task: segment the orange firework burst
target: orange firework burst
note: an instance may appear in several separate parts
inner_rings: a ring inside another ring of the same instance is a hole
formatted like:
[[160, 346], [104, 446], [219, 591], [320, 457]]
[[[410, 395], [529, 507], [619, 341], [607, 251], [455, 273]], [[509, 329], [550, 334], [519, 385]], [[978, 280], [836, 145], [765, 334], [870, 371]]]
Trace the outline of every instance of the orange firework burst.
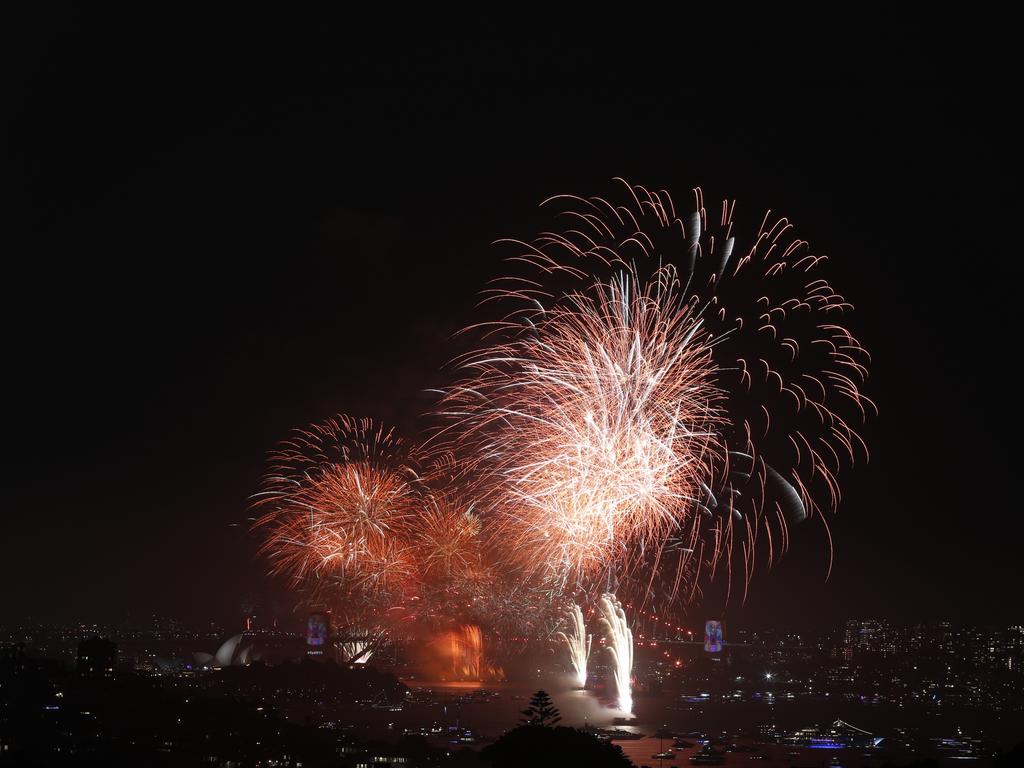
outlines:
[[275, 571], [289, 574], [296, 583], [309, 580], [315, 588], [329, 585], [386, 602], [399, 596], [413, 577], [416, 565], [410, 542], [422, 499], [403, 444], [389, 432], [369, 421], [340, 417], [298, 433], [275, 454], [256, 504], [266, 510], [255, 526], [267, 530], [263, 550], [274, 563]]
[[[262, 551], [273, 563], [275, 572], [289, 575], [294, 585], [308, 589], [313, 602], [343, 609], [352, 626], [397, 632], [395, 619], [424, 621], [434, 626], [450, 623], [453, 615], [472, 617], [485, 609], [481, 596], [495, 591], [485, 556], [482, 521], [454, 490], [437, 490], [422, 479], [415, 450], [372, 421], [340, 417], [298, 432], [275, 453], [255, 505], [264, 511], [253, 526], [265, 535]], [[437, 474], [435, 458], [429, 473]]]
[[419, 564], [424, 578], [444, 581], [478, 578], [482, 569], [482, 521], [474, 512], [472, 506], [461, 503], [449, 494], [432, 494], [426, 501], [415, 525], [414, 541], [419, 557]]

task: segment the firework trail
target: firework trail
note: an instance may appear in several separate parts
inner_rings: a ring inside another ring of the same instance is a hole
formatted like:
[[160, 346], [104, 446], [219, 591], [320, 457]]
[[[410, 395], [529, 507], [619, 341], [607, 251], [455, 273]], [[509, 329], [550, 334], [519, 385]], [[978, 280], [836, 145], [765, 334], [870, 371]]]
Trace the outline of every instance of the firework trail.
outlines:
[[587, 679], [587, 668], [592, 642], [592, 635], [586, 634], [583, 612], [579, 605], [574, 604], [569, 614], [570, 626], [569, 633], [558, 632], [557, 636], [566, 643], [570, 656], [570, 660], [575, 672], [577, 688], [585, 688]]
[[605, 626], [607, 632], [608, 650], [612, 657], [614, 666], [613, 678], [616, 688], [619, 709], [627, 714], [632, 714], [631, 678], [633, 663], [633, 637], [624, 612], [616, 597], [610, 593], [601, 596], [598, 604], [602, 616], [601, 621]]
[[511, 307], [499, 321], [483, 324], [484, 344], [457, 361], [466, 377], [443, 394], [440, 413], [447, 421], [436, 442], [463, 457], [463, 469], [490, 515], [492, 535], [505, 541], [510, 559], [527, 579], [541, 579], [555, 595], [583, 589], [593, 595], [621, 585], [642, 596], [694, 597], [702, 570], [712, 577], [723, 566], [730, 589], [738, 559], [745, 597], [759, 548], [770, 564], [788, 547], [788, 526], [838, 506], [840, 465], [867, 450], [853, 426], [875, 408], [859, 389], [867, 375], [868, 354], [839, 321], [852, 307], [817, 274], [827, 258], [812, 254], [786, 219], [764, 219], [745, 241], [732, 220], [736, 205], [726, 200], [712, 225], [698, 189], [691, 214], [678, 214], [670, 195], [624, 184], [624, 202], [561, 195], [563, 230], [544, 233], [531, 243], [511, 241], [518, 250], [511, 260], [528, 266], [528, 276], [503, 279], [485, 297]]
[[481, 676], [481, 671], [483, 651], [483, 641], [480, 627], [473, 625], [467, 625], [460, 628], [459, 632], [450, 632], [450, 638], [452, 658], [452, 672], [455, 679], [479, 680]]

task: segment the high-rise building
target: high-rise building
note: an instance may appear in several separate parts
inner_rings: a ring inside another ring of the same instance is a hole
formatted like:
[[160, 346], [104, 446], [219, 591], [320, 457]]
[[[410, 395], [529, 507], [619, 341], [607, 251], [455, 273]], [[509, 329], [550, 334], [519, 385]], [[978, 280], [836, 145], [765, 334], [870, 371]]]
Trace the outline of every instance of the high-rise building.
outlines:
[[868, 653], [889, 656], [895, 655], [900, 649], [901, 641], [900, 634], [896, 628], [888, 622], [871, 619], [864, 620], [851, 620], [847, 621], [844, 634], [843, 658], [850, 659], [854, 655], [860, 653]]
[[1005, 659], [1006, 667], [1012, 671], [1019, 672], [1024, 672], [1024, 625], [1015, 625], [1008, 628], [1006, 634], [1006, 652]]
[[943, 655], [950, 656], [955, 654], [956, 648], [956, 634], [951, 623], [947, 621], [943, 621], [937, 625], [936, 636], [936, 642], [939, 652]]
[[988, 627], [974, 627], [963, 632], [967, 655], [975, 666], [986, 669], [993, 669], [1005, 665], [1007, 646], [1007, 639], [1001, 631]]

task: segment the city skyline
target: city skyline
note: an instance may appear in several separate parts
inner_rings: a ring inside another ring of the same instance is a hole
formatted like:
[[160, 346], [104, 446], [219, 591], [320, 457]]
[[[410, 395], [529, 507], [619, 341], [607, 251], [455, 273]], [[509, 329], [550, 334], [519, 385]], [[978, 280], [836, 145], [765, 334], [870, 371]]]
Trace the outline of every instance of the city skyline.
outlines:
[[[344, 631], [315, 631], [311, 616], [306, 632], [252, 630], [226, 638], [161, 621], [144, 631], [113, 632], [104, 640], [82, 627], [56, 629], [15, 640], [0, 633], [0, 674], [10, 675], [3, 690], [9, 707], [32, 681], [48, 681], [36, 694], [46, 714], [42, 719], [18, 715], [28, 728], [0, 731], [0, 747], [88, 755], [125, 750], [122, 733], [139, 728], [129, 749], [145, 755], [155, 721], [163, 751], [212, 763], [225, 754], [275, 750], [311, 754], [334, 742], [340, 755], [393, 755], [419, 755], [429, 746], [447, 748], [447, 759], [477, 765], [489, 755], [472, 751], [496, 741], [492, 728], [506, 728], [534, 680], [548, 680], [553, 697], [541, 690], [532, 697], [593, 738], [619, 744], [636, 765], [667, 740], [680, 756], [702, 744], [723, 754], [761, 753], [766, 761], [839, 749], [844, 761], [858, 755], [901, 765], [916, 755], [984, 759], [1010, 751], [1024, 702], [1020, 679], [1024, 662], [1024, 625], [991, 631], [953, 625], [897, 626], [871, 619], [853, 620], [817, 636], [754, 629], [726, 630], [723, 644], [710, 649], [699, 639], [637, 641], [633, 685], [641, 718], [625, 729], [603, 725], [614, 712], [585, 705], [608, 699], [615, 663], [600, 651], [592, 657], [585, 691], [569, 684], [572, 666], [553, 637], [549, 654], [506, 670], [511, 676], [475, 683], [453, 668], [456, 678], [424, 679], [412, 648], [390, 648], [367, 665], [346, 661], [350, 643]], [[230, 737], [197, 713], [227, 709], [246, 717], [306, 727], [288, 736], [278, 730], [276, 739]], [[144, 718], [111, 717], [118, 695], [146, 698]], [[177, 727], [162, 733], [167, 714], [177, 715]], [[190, 729], [198, 727], [209, 735], [197, 740]]]

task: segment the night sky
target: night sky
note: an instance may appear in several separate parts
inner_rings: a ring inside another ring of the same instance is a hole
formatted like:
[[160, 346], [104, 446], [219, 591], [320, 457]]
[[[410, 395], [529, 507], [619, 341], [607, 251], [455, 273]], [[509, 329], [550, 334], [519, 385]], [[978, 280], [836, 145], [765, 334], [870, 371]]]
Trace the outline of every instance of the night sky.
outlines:
[[13, 49], [5, 119], [4, 426], [6, 453], [0, 562], [0, 619], [119, 619], [153, 613], [233, 622], [247, 600], [289, 611], [287, 591], [266, 576], [245, 520], [268, 451], [293, 428], [341, 412], [382, 418], [412, 436], [454, 350], [448, 336], [472, 319], [477, 290], [504, 270], [492, 239], [531, 235], [548, 220], [536, 203], [554, 193], [608, 194], [614, 175], [686, 196], [699, 183], [709, 198], [738, 197], [738, 219], [760, 218], [766, 207], [790, 217], [817, 251], [830, 254], [832, 283], [859, 308], [849, 321], [875, 358], [867, 390], [882, 413], [865, 431], [873, 459], [845, 475], [844, 501], [832, 524], [836, 567], [826, 583], [827, 541], [817, 523], [795, 530], [793, 551], [726, 615], [743, 623], [826, 624], [854, 616], [1006, 622], [1021, 619], [1019, 332], [1021, 161], [1010, 48], [996, 41], [970, 48], [951, 34], [871, 25], [817, 34], [690, 32], [649, 19], [601, 35], [537, 24], [513, 34], [501, 18], [468, 34], [451, 27], [403, 33], [342, 18], [90, 18], [68, 13], [25, 20]]

